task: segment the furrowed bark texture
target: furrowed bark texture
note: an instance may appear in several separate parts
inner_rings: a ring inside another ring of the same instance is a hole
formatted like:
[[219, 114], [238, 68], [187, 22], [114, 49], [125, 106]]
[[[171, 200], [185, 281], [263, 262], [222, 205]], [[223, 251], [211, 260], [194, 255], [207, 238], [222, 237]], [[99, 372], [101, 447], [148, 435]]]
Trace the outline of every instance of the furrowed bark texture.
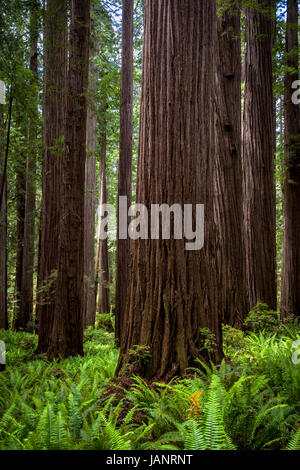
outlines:
[[[137, 203], [144, 203], [149, 211], [152, 204], [205, 204], [205, 247], [198, 251], [186, 251], [185, 240], [137, 240], [134, 244], [131, 277], [124, 321], [125, 332], [121, 342], [121, 352], [117, 370], [120, 375], [136, 372], [146, 377], [170, 377], [176, 373], [183, 374], [188, 365], [201, 355], [208, 356], [207, 351], [200, 352], [201, 333], [200, 328], [209, 327], [216, 336], [219, 347], [221, 341], [219, 328], [218, 307], [218, 287], [216, 283], [216, 246], [213, 207], [214, 141], [214, 106], [213, 102], [214, 72], [213, 55], [216, 37], [215, 3], [196, 0], [185, 2], [181, 0], [145, 0], [145, 25], [139, 154], [137, 182]], [[150, 361], [140, 353], [133, 357], [130, 350], [136, 345], [147, 347], [151, 355]]]
[[83, 355], [84, 298], [83, 293], [84, 267], [84, 220], [85, 186], [86, 136], [89, 56], [90, 0], [72, 0], [71, 5], [70, 49], [69, 56], [68, 87], [66, 123], [66, 138], [62, 164], [61, 209], [59, 231], [59, 258], [57, 282], [56, 297], [53, 325], [51, 335], [51, 343], [47, 353], [49, 358]]
[[[118, 198], [117, 209], [119, 214], [119, 196], [127, 196], [128, 208], [131, 206], [132, 182], [132, 148], [133, 126], [133, 14], [134, 4], [133, 0], [123, 0], [122, 55], [121, 90], [120, 113], [120, 146], [119, 163], [118, 186]], [[127, 294], [130, 258], [130, 239], [121, 239], [117, 236], [116, 269], [116, 291], [115, 314], [115, 335], [117, 343], [119, 343], [123, 329], [123, 320]], [[117, 234], [119, 231], [119, 223], [117, 229]]]
[[[245, 60], [245, 90], [244, 113], [243, 144], [244, 172], [244, 211], [247, 295], [248, 310], [252, 308], [260, 301], [265, 303], [271, 308], [276, 309], [276, 217], [276, 204], [274, 174], [275, 133], [273, 90], [272, 62], [273, 22], [271, 11], [273, 0], [260, 1], [257, 10], [247, 9], [246, 14], [247, 48]], [[262, 5], [267, 6], [269, 11], [261, 12]]]
[[285, 76], [285, 169], [283, 193], [284, 228], [283, 241], [282, 264], [281, 307], [281, 314], [283, 318], [289, 315], [300, 316], [300, 245], [299, 241], [300, 225], [300, 116], [299, 105], [293, 103], [292, 98], [292, 94], [296, 91], [292, 87], [293, 82], [299, 79], [298, 49], [299, 45], [298, 36], [298, 4], [297, 0], [287, 0], [287, 7], [286, 58], [286, 62], [289, 69]]
[[241, 148], [241, 51], [240, 28], [240, 15], [238, 11], [238, 2], [234, 2], [229, 8], [222, 12], [222, 16], [217, 17], [218, 40], [215, 52], [216, 56], [216, 96], [215, 100], [216, 108], [216, 166], [215, 195], [216, 199], [215, 212], [215, 221], [219, 236], [218, 271], [218, 286], [220, 297], [220, 304], [219, 311], [225, 324], [240, 327], [246, 314], [246, 302], [244, 256], [243, 227], [242, 182], [243, 178]]
[[48, 0], [45, 21], [44, 57], [45, 63], [44, 90], [44, 119], [43, 142], [43, 181], [42, 212], [39, 269], [39, 277], [36, 313], [39, 321], [39, 337], [38, 352], [47, 353], [49, 347], [54, 316], [56, 282], [58, 265], [58, 245], [61, 180], [61, 162], [64, 146], [66, 115], [66, 88], [67, 66], [67, 12], [65, 0]]

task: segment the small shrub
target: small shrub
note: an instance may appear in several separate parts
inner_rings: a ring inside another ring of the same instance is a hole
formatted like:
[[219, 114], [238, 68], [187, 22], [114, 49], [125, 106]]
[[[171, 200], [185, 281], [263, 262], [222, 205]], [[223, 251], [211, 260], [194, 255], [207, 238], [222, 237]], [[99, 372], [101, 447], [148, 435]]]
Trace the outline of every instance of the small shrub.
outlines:
[[259, 302], [249, 313], [247, 317], [244, 322], [244, 327], [245, 331], [250, 331], [258, 333], [263, 330], [270, 333], [276, 333], [280, 331], [281, 325], [280, 318], [278, 312], [269, 309], [267, 305]]

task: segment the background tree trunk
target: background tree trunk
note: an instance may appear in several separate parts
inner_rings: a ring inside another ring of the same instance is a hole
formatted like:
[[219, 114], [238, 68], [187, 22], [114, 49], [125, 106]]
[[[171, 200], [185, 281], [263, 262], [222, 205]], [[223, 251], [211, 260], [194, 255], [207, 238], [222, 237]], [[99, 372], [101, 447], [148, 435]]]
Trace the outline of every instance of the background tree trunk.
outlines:
[[[185, 240], [140, 240], [135, 241], [128, 299], [126, 306], [120, 356], [117, 371], [121, 376], [136, 372], [146, 377], [169, 377], [177, 373], [182, 374], [195, 359], [201, 357], [216, 359], [221, 355], [221, 341], [218, 312], [218, 287], [216, 283], [216, 241], [213, 209], [214, 145], [214, 63], [212, 59], [216, 43], [216, 29], [215, 2], [192, 0], [185, 2], [178, 0], [145, 0], [145, 22], [140, 137], [137, 183], [137, 203], [144, 203], [149, 211], [152, 204], [205, 204], [205, 247], [198, 251], [186, 251]], [[219, 354], [209, 355], [207, 350], [202, 351], [202, 327], [208, 327], [216, 337]], [[148, 348], [151, 358], [139, 351], [133, 357], [130, 351], [136, 344]]]
[[[245, 81], [244, 118], [243, 141], [244, 173], [244, 209], [247, 293], [248, 310], [252, 308], [260, 301], [265, 303], [271, 308], [276, 309], [277, 298], [276, 283], [276, 204], [274, 175], [275, 131], [273, 91], [272, 60], [273, 28], [274, 23], [271, 11], [273, 0], [259, 0], [257, 9], [246, 9], [246, 18], [247, 48], [245, 60]], [[262, 5], [270, 9], [266, 12], [261, 12]]]
[[285, 77], [285, 169], [283, 193], [284, 226], [283, 241], [282, 266], [281, 305], [281, 314], [283, 318], [289, 315], [300, 316], [300, 245], [299, 241], [300, 225], [300, 116], [299, 105], [292, 103], [292, 95], [295, 91], [292, 87], [293, 82], [299, 79], [298, 46], [299, 46], [298, 35], [298, 4], [297, 0], [287, 0], [287, 21], [286, 44], [286, 64], [288, 67]]
[[30, 69], [33, 75], [32, 80], [32, 100], [34, 108], [30, 117], [29, 128], [29, 140], [26, 170], [26, 193], [25, 208], [24, 231], [24, 240], [22, 270], [22, 276], [20, 298], [20, 315], [23, 320], [22, 328], [28, 331], [33, 331], [33, 283], [34, 261], [35, 223], [35, 206], [36, 190], [35, 185], [37, 146], [36, 142], [37, 138], [37, 123], [38, 115], [37, 103], [38, 59], [39, 14], [38, 11], [39, 5], [37, 2], [32, 6], [30, 32], [31, 30], [30, 59]]
[[96, 43], [94, 25], [92, 20], [92, 29], [93, 33], [91, 37], [90, 48], [90, 54], [91, 58], [89, 66], [89, 103], [87, 115], [87, 154], [85, 170], [85, 205], [84, 244], [84, 272], [85, 276], [84, 287], [84, 311], [85, 327], [90, 326], [94, 326], [95, 322], [96, 305], [95, 296], [95, 233], [96, 187], [96, 155], [97, 133], [97, 120], [98, 116], [97, 109], [97, 93], [99, 72], [95, 63], [95, 56], [97, 56], [99, 51], [99, 47]]
[[28, 121], [23, 109], [19, 106], [17, 106], [17, 113], [16, 124], [22, 137], [20, 137], [19, 156], [16, 168], [16, 191], [15, 195], [16, 203], [17, 222], [16, 231], [16, 265], [15, 288], [15, 301], [16, 299], [13, 318], [13, 330], [26, 329], [26, 320], [24, 317], [21, 304], [22, 290], [22, 278], [24, 255], [24, 239], [25, 217], [26, 191], [26, 167], [27, 151], [28, 129]]
[[241, 141], [241, 50], [240, 27], [240, 13], [238, 13], [238, 2], [234, 2], [217, 18], [218, 39], [216, 51], [216, 95], [215, 99], [216, 107], [216, 184], [215, 193], [216, 201], [215, 220], [220, 240], [219, 244], [218, 275], [218, 280], [220, 299], [220, 306], [219, 310], [224, 323], [240, 327], [246, 314], [246, 300], [244, 262], [242, 184], [243, 175], [242, 170]]
[[[7, 303], [7, 209], [6, 211], [7, 200], [6, 183], [5, 181], [2, 205], [0, 201], [0, 329], [8, 329]], [[2, 110], [3, 105], [0, 105], [0, 175], [0, 188], [2, 185], [2, 178], [6, 179], [3, 173], [5, 154], [5, 139], [4, 114]]]
[[65, 0], [47, 0], [47, 5], [45, 21], [44, 48], [45, 73], [44, 78], [44, 104], [43, 181], [41, 235], [39, 269], [39, 279], [37, 297], [37, 316], [39, 320], [39, 340], [38, 351], [42, 353], [47, 352], [49, 347], [54, 316], [54, 305], [56, 281], [58, 265], [58, 239], [59, 227], [61, 176], [61, 160], [63, 152], [66, 116], [66, 87], [67, 65], [67, 12]]
[[[108, 240], [100, 240], [100, 233], [98, 227], [97, 243], [96, 270], [96, 275], [98, 290], [98, 300], [97, 309], [98, 313], [106, 313], [110, 312], [110, 293], [109, 284], [110, 280], [109, 267], [109, 261]], [[100, 153], [99, 176], [99, 205], [108, 203], [108, 199], [106, 167], [106, 151], [107, 147], [106, 122], [106, 115], [107, 105], [105, 104], [101, 107], [100, 130]]]
[[[134, 4], [133, 0], [123, 0], [123, 7], [122, 34], [122, 59], [121, 82], [120, 111], [120, 147], [119, 162], [118, 185], [117, 215], [119, 212], [119, 196], [127, 196], [128, 208], [131, 206], [132, 193], [132, 148], [133, 126], [133, 14]], [[121, 239], [117, 235], [116, 270], [116, 289], [115, 312], [115, 335], [116, 341], [119, 345], [123, 326], [123, 319], [126, 302], [128, 283], [130, 256], [130, 238]], [[117, 233], [119, 233], [119, 224], [117, 226]], [[116, 218], [119, 222], [119, 217]]]
[[84, 267], [84, 224], [85, 180], [86, 142], [89, 53], [90, 11], [90, 0], [71, 0], [71, 18], [67, 104], [66, 137], [62, 163], [62, 172], [61, 207], [59, 231], [59, 260], [57, 280], [59, 287], [56, 291], [55, 307], [53, 325], [51, 333], [51, 341], [47, 353], [48, 358], [83, 355], [84, 298], [83, 293]]

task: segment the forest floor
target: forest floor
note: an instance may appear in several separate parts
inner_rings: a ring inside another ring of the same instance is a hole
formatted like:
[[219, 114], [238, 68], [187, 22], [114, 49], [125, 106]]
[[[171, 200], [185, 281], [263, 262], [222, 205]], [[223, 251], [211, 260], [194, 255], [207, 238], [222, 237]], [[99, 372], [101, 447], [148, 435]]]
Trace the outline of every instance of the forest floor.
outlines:
[[[91, 449], [124, 450], [208, 449], [212, 450], [300, 449], [300, 364], [295, 364], [294, 341], [300, 338], [300, 328], [298, 324], [283, 325], [272, 317], [265, 330], [243, 332], [224, 326], [224, 351], [226, 359], [220, 366], [208, 368], [202, 364], [188, 371], [188, 376], [165, 383], [148, 383], [137, 377], [131, 377], [129, 386], [121, 390], [113, 381], [118, 355], [111, 326], [104, 321], [102, 328], [85, 330], [84, 356], [50, 363], [43, 357], [35, 355], [37, 335], [0, 330], [0, 339], [6, 343], [6, 369], [0, 373], [0, 449]], [[259, 321], [254, 323], [259, 330]]]

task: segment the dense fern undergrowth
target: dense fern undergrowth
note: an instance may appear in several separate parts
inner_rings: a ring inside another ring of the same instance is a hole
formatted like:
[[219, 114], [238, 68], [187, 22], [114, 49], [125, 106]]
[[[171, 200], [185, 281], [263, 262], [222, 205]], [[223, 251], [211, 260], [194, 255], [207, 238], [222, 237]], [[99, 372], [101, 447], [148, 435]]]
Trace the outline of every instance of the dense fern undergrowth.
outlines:
[[[246, 331], [242, 332], [229, 327], [224, 327], [224, 350], [226, 358], [219, 367], [200, 365], [189, 370], [186, 377], [166, 383], [147, 383], [138, 377], [131, 377], [126, 385], [113, 382], [118, 355], [110, 325], [103, 329], [88, 329], [85, 333], [85, 356], [50, 363], [34, 353], [37, 343], [37, 336], [26, 333], [0, 330], [0, 339], [6, 342], [7, 369], [0, 373], [0, 449], [31, 450], [42, 449], [157, 450], [175, 449], [198, 450], [245, 450], [300, 449], [300, 365], [292, 362], [293, 342], [300, 338], [300, 325], [294, 324], [281, 325], [275, 312], [267, 312], [261, 305], [258, 310], [251, 313], [246, 322]], [[261, 329], [259, 317], [266, 328]]]

